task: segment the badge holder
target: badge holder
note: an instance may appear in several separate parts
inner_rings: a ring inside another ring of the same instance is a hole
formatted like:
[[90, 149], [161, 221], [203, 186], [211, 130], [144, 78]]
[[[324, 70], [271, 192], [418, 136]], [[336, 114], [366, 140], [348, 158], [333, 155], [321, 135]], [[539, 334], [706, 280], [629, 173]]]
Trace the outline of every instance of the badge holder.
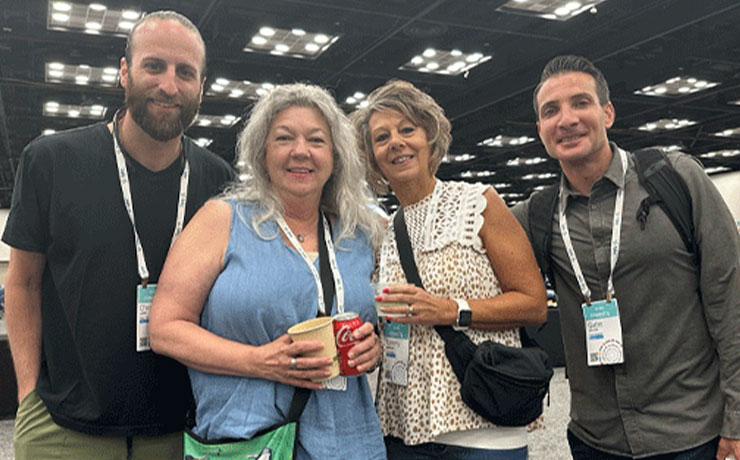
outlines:
[[612, 298], [595, 302], [582, 304], [586, 334], [587, 350], [588, 357], [587, 362], [589, 366], [596, 366], [622, 364], [624, 359], [621, 324], [618, 305], [616, 298]]

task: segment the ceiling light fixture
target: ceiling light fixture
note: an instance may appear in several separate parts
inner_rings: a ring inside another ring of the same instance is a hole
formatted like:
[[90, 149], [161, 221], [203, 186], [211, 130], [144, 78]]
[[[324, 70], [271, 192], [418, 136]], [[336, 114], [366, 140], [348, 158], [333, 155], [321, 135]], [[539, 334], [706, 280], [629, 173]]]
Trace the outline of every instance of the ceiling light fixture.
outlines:
[[672, 77], [664, 82], [644, 87], [635, 91], [634, 94], [650, 96], [680, 96], [690, 94], [717, 86], [720, 83], [694, 78], [696, 77]]
[[324, 52], [339, 39], [339, 35], [329, 35], [321, 33], [309, 32], [300, 28], [284, 29], [265, 26], [260, 28], [258, 34], [254, 35], [243, 49], [246, 52], [251, 52], [284, 56], [305, 59], [315, 59]]
[[569, 0], [511, 0], [496, 8], [499, 12], [534, 16], [550, 20], [566, 21], [588, 10], [595, 10], [595, 6], [606, 0], [575, 1]]
[[513, 146], [518, 145], [523, 145], [534, 141], [535, 138], [524, 136], [512, 137], [514, 136], [507, 136], [499, 134], [495, 137], [490, 137], [481, 141], [477, 143], [478, 146], [495, 147]]
[[254, 100], [265, 94], [275, 86], [271, 83], [257, 83], [246, 80], [232, 80], [222, 77], [218, 77], [210, 86], [206, 92], [206, 96], [226, 96], [242, 100]]
[[199, 126], [210, 126], [216, 128], [224, 128], [224, 129], [233, 127], [241, 118], [231, 114], [221, 116], [217, 115], [213, 115], [199, 114], [194, 123]]
[[100, 34], [121, 36], [125, 37], [133, 26], [133, 22], [141, 18], [142, 12], [129, 9], [125, 10], [109, 8], [105, 5], [98, 3], [87, 4], [56, 1], [50, 1], [47, 16], [47, 29], [68, 32], [83, 32], [91, 34]]
[[457, 49], [449, 50], [440, 50], [428, 48], [419, 55], [413, 57], [398, 69], [408, 70], [426, 73], [433, 73], [443, 75], [460, 75], [481, 64], [491, 59], [491, 55], [485, 55], [477, 52], [466, 54]]
[[733, 157], [740, 156], [740, 150], [736, 149], [729, 149], [725, 150], [722, 150], [707, 152], [699, 155], [700, 157], [709, 159], [714, 158], [729, 158]]
[[83, 85], [110, 87], [116, 85], [118, 80], [118, 69], [112, 66], [106, 67], [95, 67], [84, 64], [80, 65], [67, 65], [57, 62], [51, 62], [45, 64], [45, 81], [53, 83], [71, 83]]
[[107, 108], [99, 104], [91, 105], [82, 105], [64, 104], [54, 101], [48, 101], [43, 105], [42, 112], [43, 116], [54, 117], [84, 118], [89, 119], [104, 119]]
[[740, 127], [735, 127], [737, 128], [726, 129], [722, 131], [714, 133], [714, 136], [723, 137], [740, 137]]
[[207, 147], [213, 143], [213, 139], [202, 137], [193, 140], [199, 146], [203, 148]]
[[685, 119], [680, 119], [674, 118], [672, 119], [661, 119], [651, 122], [646, 123], [637, 127], [637, 129], [643, 131], [666, 130], [672, 130], [681, 129], [686, 127], [691, 126], [696, 124], [696, 122], [691, 120]]

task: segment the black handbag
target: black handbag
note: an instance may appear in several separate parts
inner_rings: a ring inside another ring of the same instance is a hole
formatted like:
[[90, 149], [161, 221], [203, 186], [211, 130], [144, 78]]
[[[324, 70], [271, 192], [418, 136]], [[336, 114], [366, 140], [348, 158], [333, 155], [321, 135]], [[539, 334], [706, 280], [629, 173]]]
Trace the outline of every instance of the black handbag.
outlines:
[[[511, 347], [488, 340], [476, 346], [466, 334], [449, 326], [434, 326], [437, 332], [445, 342], [445, 353], [450, 364], [461, 385], [461, 400], [478, 414], [494, 424], [502, 426], [525, 426], [538, 418], [543, 413], [543, 399], [548, 391], [553, 372], [549, 356], [530, 339], [523, 327], [520, 330], [523, 348]], [[400, 207], [394, 219], [394, 228], [400, 261], [408, 281], [423, 289], [414, 257], [403, 214]]]

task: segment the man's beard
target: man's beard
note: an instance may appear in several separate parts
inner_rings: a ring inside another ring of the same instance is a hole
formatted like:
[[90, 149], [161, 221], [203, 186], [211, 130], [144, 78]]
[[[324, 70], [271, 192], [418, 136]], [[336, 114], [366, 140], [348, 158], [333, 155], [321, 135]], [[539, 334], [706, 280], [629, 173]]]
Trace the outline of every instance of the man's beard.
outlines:
[[[200, 103], [199, 98], [188, 98], [183, 96], [179, 104], [180, 111], [179, 116], [174, 118], [166, 117], [157, 117], [149, 110], [148, 103], [150, 99], [157, 99], [147, 95], [146, 91], [138, 89], [130, 75], [128, 79], [128, 86], [125, 92], [125, 102], [128, 112], [139, 127], [151, 137], [156, 140], [162, 142], [168, 141], [182, 135], [186, 129], [190, 126], [197, 115]], [[161, 95], [158, 99], [163, 102], [175, 102], [174, 99], [170, 100], [165, 96]]]

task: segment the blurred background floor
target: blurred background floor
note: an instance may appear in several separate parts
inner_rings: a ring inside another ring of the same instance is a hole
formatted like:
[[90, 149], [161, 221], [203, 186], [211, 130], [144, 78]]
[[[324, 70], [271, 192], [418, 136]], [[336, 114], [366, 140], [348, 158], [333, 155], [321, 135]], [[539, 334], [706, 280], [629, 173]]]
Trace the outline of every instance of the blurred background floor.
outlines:
[[[568, 384], [564, 377], [564, 368], [555, 368], [555, 373], [550, 388], [549, 407], [546, 398], [544, 411], [546, 428], [529, 433], [530, 460], [571, 460], [565, 436], [565, 432], [568, 420], [569, 400], [570, 400]], [[13, 460], [12, 437], [14, 421], [10, 420], [0, 420], [0, 460]]]

